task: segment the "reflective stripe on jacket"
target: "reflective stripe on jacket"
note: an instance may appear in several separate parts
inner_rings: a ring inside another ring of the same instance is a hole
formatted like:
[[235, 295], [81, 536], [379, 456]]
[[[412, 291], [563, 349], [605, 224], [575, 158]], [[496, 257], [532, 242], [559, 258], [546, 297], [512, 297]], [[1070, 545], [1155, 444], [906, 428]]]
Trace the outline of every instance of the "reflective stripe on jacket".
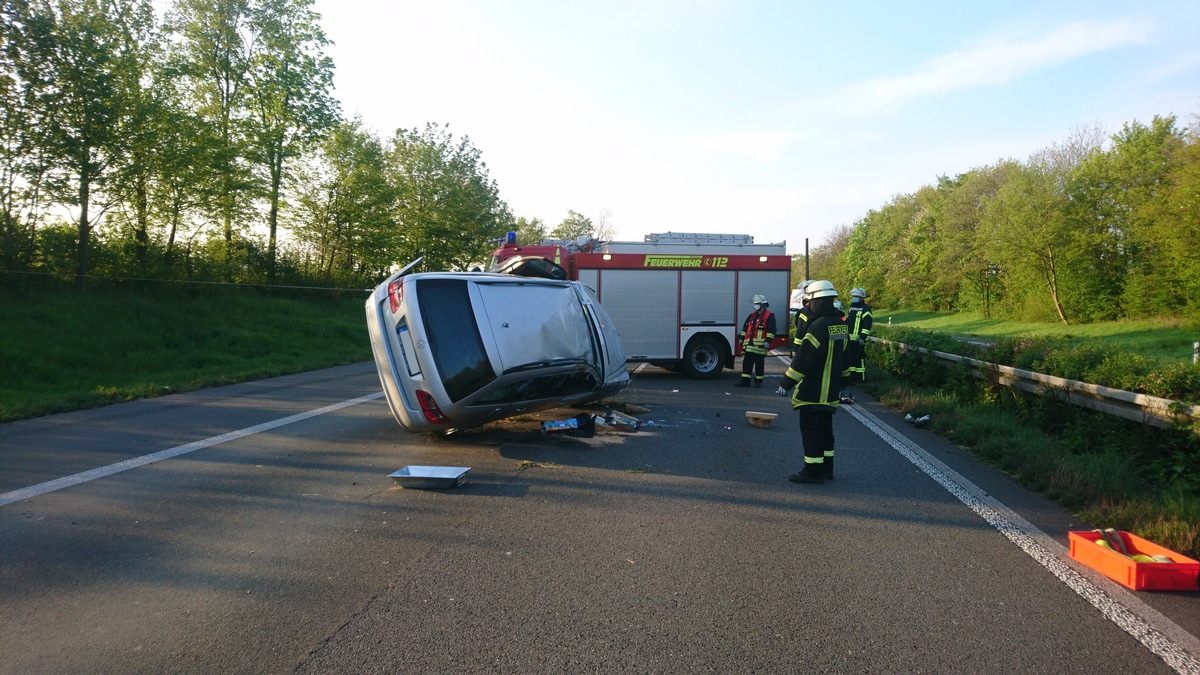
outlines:
[[870, 336], [873, 323], [873, 319], [870, 306], [863, 303], [859, 303], [850, 305], [847, 322], [851, 327], [849, 339], [857, 341], [861, 338], [863, 341]]
[[775, 319], [773, 313], [765, 309], [752, 312], [745, 321], [739, 336], [742, 340], [744, 352], [756, 354], [766, 354], [769, 346], [775, 336]]
[[796, 383], [791, 400], [792, 407], [821, 406], [836, 409], [840, 404], [839, 396], [844, 368], [844, 354], [848, 339], [849, 327], [834, 315], [822, 315], [811, 319], [803, 336], [796, 341], [798, 347], [785, 376]]

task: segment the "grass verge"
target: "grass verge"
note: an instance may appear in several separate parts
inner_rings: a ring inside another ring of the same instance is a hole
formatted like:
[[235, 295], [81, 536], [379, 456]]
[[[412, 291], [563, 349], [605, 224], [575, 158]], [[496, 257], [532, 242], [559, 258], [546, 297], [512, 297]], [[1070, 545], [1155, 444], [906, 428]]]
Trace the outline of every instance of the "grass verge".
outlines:
[[1200, 339], [1200, 325], [1175, 318], [1155, 318], [1074, 325], [1066, 325], [1059, 323], [1025, 323], [986, 318], [970, 314], [954, 314], [912, 311], [880, 311], [873, 313], [876, 326], [882, 327], [888, 325], [946, 333], [965, 338], [976, 338], [983, 340], [1000, 337], [1043, 337], [1060, 338], [1079, 345], [1112, 345], [1145, 356], [1172, 362], [1192, 363], [1195, 345]]
[[356, 362], [371, 359], [363, 309], [366, 293], [297, 290], [269, 291], [244, 287], [136, 285], [96, 287], [81, 293], [68, 286], [46, 287], [0, 288], [4, 330], [0, 334], [0, 422], [7, 421]]
[[1072, 441], [1074, 435], [1086, 433], [1096, 437], [1120, 438], [1125, 422], [1104, 418], [1097, 413], [1081, 413], [1086, 417], [1051, 434], [1032, 421], [1018, 406], [968, 400], [939, 388], [918, 387], [879, 368], [870, 371], [870, 381], [859, 386], [899, 413], [931, 416], [929, 429], [1013, 478], [1021, 484], [1057, 502], [1083, 522], [1125, 530], [1193, 558], [1200, 558], [1200, 497], [1188, 481], [1177, 481], [1160, 486], [1150, 485], [1142, 478], [1146, 473], [1138, 452], [1121, 450], [1117, 445], [1099, 443], [1090, 451], [1081, 451]]

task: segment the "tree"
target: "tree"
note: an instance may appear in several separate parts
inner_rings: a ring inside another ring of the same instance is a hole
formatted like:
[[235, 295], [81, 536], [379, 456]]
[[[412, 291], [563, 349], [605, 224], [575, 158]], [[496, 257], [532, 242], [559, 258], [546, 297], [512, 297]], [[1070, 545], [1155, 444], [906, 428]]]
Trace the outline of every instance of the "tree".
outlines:
[[535, 218], [530, 219], [523, 216], [516, 219], [515, 224], [516, 239], [519, 244], [535, 244], [545, 239], [548, 235], [546, 226], [541, 219]]
[[854, 224], [845, 248], [844, 259], [844, 274], [849, 283], [869, 289], [873, 300], [881, 305], [892, 306], [900, 306], [898, 300], [892, 297], [889, 290], [884, 286], [887, 275], [883, 259], [883, 248], [875, 234], [879, 228], [875, 221], [881, 218], [878, 210], [870, 210], [866, 216]]
[[185, 80], [182, 88], [191, 98], [192, 109], [211, 131], [206, 135], [214, 141], [208, 153], [210, 163], [204, 186], [212, 197], [206, 200], [219, 222], [224, 244], [224, 269], [221, 276], [227, 281], [232, 278], [234, 237], [238, 214], [252, 212], [250, 206], [259, 188], [247, 162], [246, 121], [248, 113], [247, 85], [255, 36], [251, 32], [249, 0], [177, 0], [168, 17], [167, 28], [175, 34], [172, 68]]
[[956, 182], [941, 176], [936, 187], [924, 186], [913, 196], [915, 210], [904, 237], [910, 260], [907, 280], [912, 289], [911, 301], [931, 311], [944, 311], [952, 309], [958, 293], [959, 275], [943, 268], [939, 265], [945, 241], [942, 230], [944, 226], [944, 207], [947, 197], [957, 186]]
[[395, 203], [395, 191], [388, 179], [386, 150], [380, 140], [363, 130], [361, 119], [336, 125], [301, 172], [293, 231], [314, 259], [315, 266], [329, 284], [340, 280], [353, 284], [361, 274], [378, 281], [393, 263], [404, 263], [397, 245], [397, 232], [392, 215]]
[[180, 83], [166, 68], [156, 70], [155, 84], [152, 90], [156, 101], [149, 133], [156, 140], [150, 150], [150, 184], [152, 213], [165, 231], [161, 241], [164, 268], [173, 269], [178, 258], [178, 244], [181, 239], [190, 240], [201, 233], [189, 216], [196, 211], [213, 212], [214, 192], [211, 188], [211, 168], [215, 163], [214, 154], [218, 153], [218, 146], [211, 125], [184, 105], [185, 98], [176, 89]]
[[[126, 94], [116, 131], [122, 142], [123, 153], [113, 156], [113, 174], [110, 184], [115, 210], [110, 219], [130, 223], [134, 240], [134, 261], [140, 274], [145, 274], [150, 237], [152, 202], [152, 188], [159, 156], [164, 152], [163, 132], [167, 130], [163, 117], [170, 103], [155, 82], [161, 79], [161, 46], [153, 9], [148, 1], [135, 6], [118, 22], [126, 55], [125, 66], [121, 71], [122, 89]], [[125, 217], [118, 209], [123, 205], [131, 207], [132, 217]]]
[[856, 225], [847, 248], [847, 276], [854, 280], [854, 285], [872, 289], [872, 295], [879, 303], [895, 306], [909, 306], [917, 302], [920, 292], [911, 281], [910, 272], [915, 256], [910, 239], [911, 231], [920, 209], [920, 204], [914, 195], [898, 195], [880, 209], [870, 211], [866, 217]]
[[1094, 266], [1109, 273], [1096, 284], [1111, 297], [1111, 305], [1119, 301], [1140, 313], [1171, 314], [1178, 309], [1178, 289], [1183, 271], [1190, 264], [1173, 255], [1183, 232], [1162, 224], [1172, 222], [1169, 208], [1163, 209], [1172, 195], [1172, 170], [1186, 142], [1183, 134], [1175, 128], [1175, 117], [1155, 117], [1149, 125], [1134, 121], [1112, 136], [1113, 146], [1109, 151], [1095, 153], [1083, 162], [1073, 177], [1071, 196], [1081, 226], [1091, 233], [1091, 245], [1095, 253]]
[[397, 193], [394, 217], [399, 229], [399, 247], [412, 259], [423, 255], [427, 269], [466, 269], [481, 264], [490, 252], [493, 241], [512, 228], [514, 220], [507, 204], [500, 199], [497, 186], [489, 177], [479, 152], [466, 137], [457, 142], [447, 128], [430, 123], [422, 131], [397, 129], [389, 159], [390, 178]]
[[1178, 281], [1162, 285], [1164, 290], [1173, 296], [1173, 303], [1168, 312], [1172, 314], [1189, 314], [1193, 317], [1200, 317], [1200, 116], [1196, 116], [1189, 130], [1181, 135], [1181, 142], [1168, 150], [1170, 167], [1159, 199], [1149, 202], [1146, 206], [1147, 215], [1153, 217], [1154, 228], [1153, 235], [1166, 261]]
[[[835, 227], [821, 244], [811, 250], [809, 270], [814, 279], [826, 279], [832, 281], [837, 289], [843, 290], [843, 295], [848, 295], [848, 291], [854, 287], [854, 278], [847, 265], [847, 254], [854, 229], [844, 224]], [[802, 256], [793, 261], [793, 282], [796, 287], [803, 283], [804, 263]]]
[[1015, 279], [1021, 278], [1013, 268], [1026, 264], [1044, 284], [1058, 319], [1065, 324], [1069, 324], [1069, 318], [1063, 303], [1060, 280], [1063, 251], [1071, 246], [1071, 237], [1059, 210], [1061, 203], [1055, 188], [1055, 178], [1049, 165], [1031, 162], [1012, 172], [990, 205], [984, 218], [991, 237], [991, 247], [997, 251], [997, 258], [1006, 262], [1003, 268]]
[[51, 105], [53, 84], [49, 61], [42, 46], [49, 43], [53, 25], [49, 17], [33, 12], [27, 2], [0, 3], [0, 106], [0, 241], [5, 269], [15, 270], [32, 266], [35, 262], [36, 231], [43, 218], [50, 164], [48, 131], [55, 108]]
[[550, 233], [552, 238], [566, 240], [573, 240], [583, 236], [592, 237], [596, 235], [595, 227], [591, 219], [570, 209], [567, 217], [556, 226]]
[[612, 240], [615, 236], [615, 227], [613, 223], [613, 216], [610, 209], [602, 208], [595, 224], [595, 238], [604, 241]]
[[311, 10], [312, 0], [262, 0], [250, 12], [249, 26], [259, 37], [257, 50], [249, 55], [250, 94], [253, 114], [250, 127], [254, 156], [266, 167], [268, 190], [268, 280], [274, 283], [278, 220], [283, 179], [287, 162], [298, 155], [337, 121], [338, 105], [332, 96], [333, 62], [321, 52], [329, 43], [319, 25], [319, 16]]
[[1006, 169], [1012, 163], [999, 163], [992, 166], [981, 167], [959, 175], [953, 181], [943, 180], [938, 188], [948, 190], [941, 211], [940, 246], [934, 264], [943, 278], [943, 292], [950, 292], [952, 286], [960, 307], [978, 305], [985, 317], [990, 317], [992, 300], [999, 289], [998, 266], [991, 258], [986, 242], [980, 235], [980, 223], [985, 205], [994, 199], [1004, 179]]
[[45, 177], [38, 188], [49, 192], [51, 201], [74, 208], [77, 231], [75, 276], [77, 288], [85, 289], [93, 229], [111, 203], [107, 190], [111, 167], [122, 158], [128, 148], [121, 116], [137, 103], [142, 35], [152, 11], [148, 3], [135, 0], [23, 0], [4, 5], [6, 35], [20, 40], [5, 47], [32, 97], [24, 98], [30, 118], [46, 126], [37, 136]]

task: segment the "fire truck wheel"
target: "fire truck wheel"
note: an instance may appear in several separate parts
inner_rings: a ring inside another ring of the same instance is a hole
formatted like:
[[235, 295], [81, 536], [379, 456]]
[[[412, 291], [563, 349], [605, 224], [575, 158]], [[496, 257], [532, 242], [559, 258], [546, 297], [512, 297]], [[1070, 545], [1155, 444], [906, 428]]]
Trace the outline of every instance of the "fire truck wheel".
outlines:
[[725, 351], [721, 340], [713, 336], [698, 336], [689, 341], [685, 349], [683, 363], [683, 370], [687, 376], [698, 379], [707, 379], [716, 377], [722, 371]]

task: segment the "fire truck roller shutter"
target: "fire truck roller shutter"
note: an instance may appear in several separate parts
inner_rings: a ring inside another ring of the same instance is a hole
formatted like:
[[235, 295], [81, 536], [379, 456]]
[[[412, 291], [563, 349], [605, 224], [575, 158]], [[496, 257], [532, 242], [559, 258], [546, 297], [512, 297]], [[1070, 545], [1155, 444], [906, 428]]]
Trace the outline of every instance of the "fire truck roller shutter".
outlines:
[[598, 291], [599, 300], [611, 316], [624, 344], [626, 355], [630, 360], [649, 361], [667, 359], [678, 359], [678, 337], [679, 275], [652, 270], [599, 270], [594, 284], [590, 283], [581, 269], [580, 280]]
[[683, 289], [681, 296], [681, 308], [680, 317], [682, 325], [694, 325], [698, 324], [740, 326], [735, 288], [738, 288], [735, 271], [682, 271]]

